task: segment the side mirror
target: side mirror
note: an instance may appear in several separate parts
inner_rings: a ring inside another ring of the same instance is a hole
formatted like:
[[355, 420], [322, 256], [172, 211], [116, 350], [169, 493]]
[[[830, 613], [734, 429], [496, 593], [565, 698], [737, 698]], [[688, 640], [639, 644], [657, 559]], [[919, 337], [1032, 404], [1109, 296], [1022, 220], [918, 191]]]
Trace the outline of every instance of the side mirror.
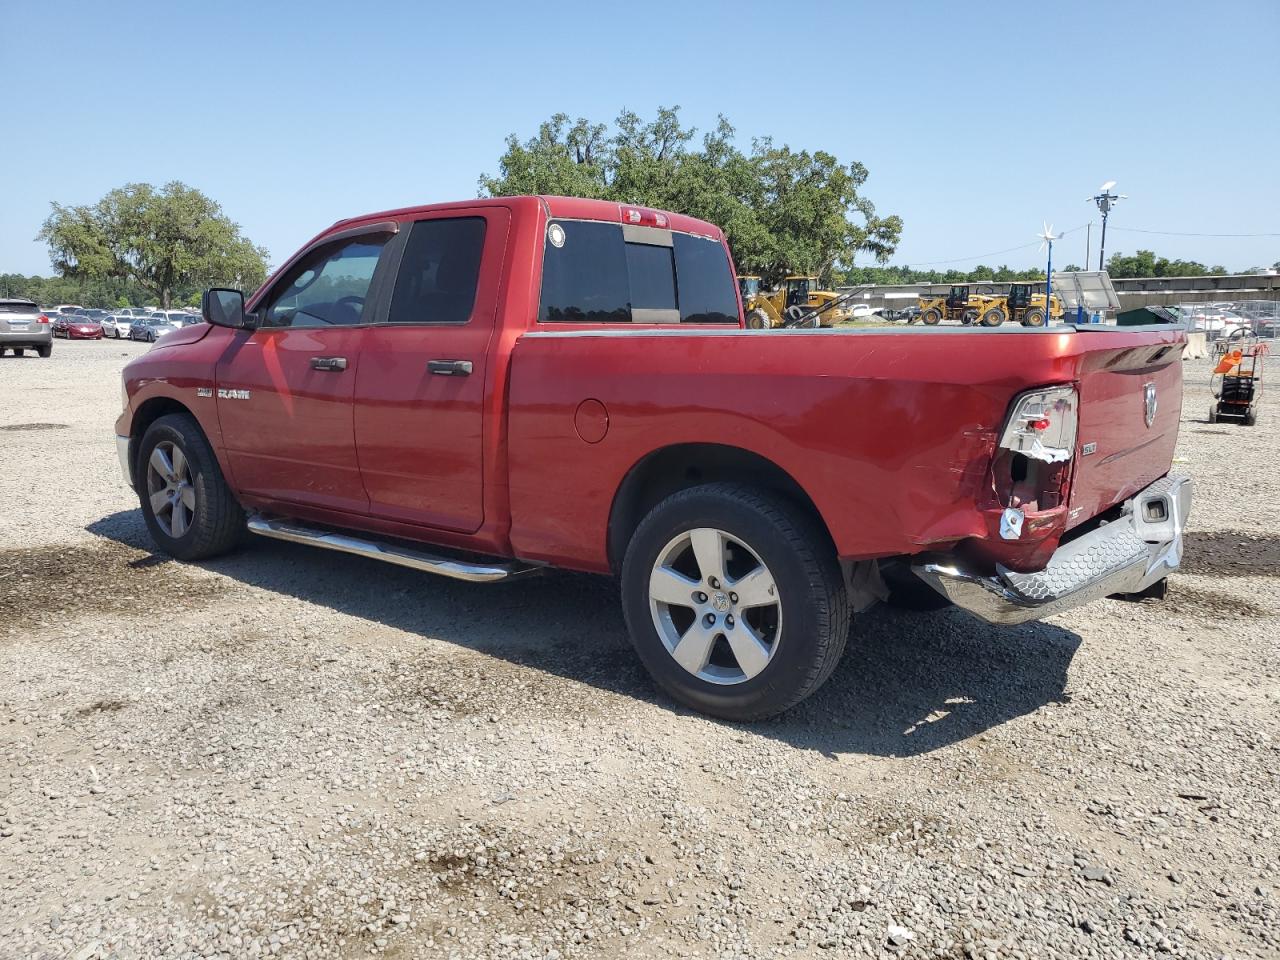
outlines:
[[202, 317], [208, 324], [237, 329], [251, 328], [244, 310], [244, 297], [242, 291], [223, 288], [214, 288], [206, 291], [202, 297]]

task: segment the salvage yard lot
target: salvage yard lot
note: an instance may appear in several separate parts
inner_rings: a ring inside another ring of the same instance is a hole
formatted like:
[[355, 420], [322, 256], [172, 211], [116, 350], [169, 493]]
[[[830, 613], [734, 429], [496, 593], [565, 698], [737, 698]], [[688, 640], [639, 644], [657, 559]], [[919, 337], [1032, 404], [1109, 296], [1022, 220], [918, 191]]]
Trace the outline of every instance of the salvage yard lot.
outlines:
[[1198, 484], [1185, 562], [1163, 604], [1104, 601], [1043, 623], [996, 630], [955, 611], [921, 616], [878, 610], [857, 618], [847, 657], [820, 693], [777, 721], [736, 726], [678, 710], [655, 690], [633, 655], [609, 584], [562, 573], [495, 586], [468, 585], [291, 544], [256, 540], [229, 557], [191, 567], [151, 553], [136, 501], [121, 483], [112, 440], [121, 366], [144, 345], [105, 341], [56, 345], [52, 360], [0, 359], [0, 957], [368, 956], [413, 957], [1101, 956], [1280, 957], [1280, 404], [1265, 401], [1257, 428], [1206, 424], [1208, 362], [1188, 362], [1178, 469]]

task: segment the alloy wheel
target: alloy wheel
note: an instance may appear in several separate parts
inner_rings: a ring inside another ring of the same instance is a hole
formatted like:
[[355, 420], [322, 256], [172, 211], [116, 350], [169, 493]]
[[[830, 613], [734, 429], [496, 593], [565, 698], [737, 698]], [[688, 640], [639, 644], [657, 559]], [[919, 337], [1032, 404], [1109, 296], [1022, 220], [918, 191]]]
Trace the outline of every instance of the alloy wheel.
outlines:
[[171, 441], [162, 441], [153, 448], [147, 467], [147, 487], [150, 506], [157, 523], [165, 534], [175, 539], [181, 538], [191, 526], [196, 506], [196, 494], [191, 475], [189, 462], [180, 448]]
[[761, 674], [776, 654], [782, 633], [782, 606], [774, 576], [755, 551], [739, 538], [715, 528], [696, 528], [677, 535], [657, 555], [649, 579], [649, 605], [653, 623], [667, 651], [682, 668], [702, 680], [721, 685], [741, 684]]

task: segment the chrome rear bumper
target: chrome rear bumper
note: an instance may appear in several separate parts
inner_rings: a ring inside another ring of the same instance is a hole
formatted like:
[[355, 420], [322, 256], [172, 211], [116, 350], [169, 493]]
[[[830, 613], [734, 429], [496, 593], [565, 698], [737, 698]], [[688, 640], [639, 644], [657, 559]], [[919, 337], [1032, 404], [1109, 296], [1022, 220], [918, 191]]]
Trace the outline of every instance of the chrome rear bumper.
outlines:
[[1044, 570], [1030, 574], [1016, 573], [998, 565], [995, 575], [974, 575], [946, 562], [934, 561], [912, 565], [913, 572], [948, 599], [984, 620], [996, 624], [1014, 624], [1050, 616], [1108, 595], [1140, 593], [1178, 567], [1182, 554], [1183, 530], [1191, 506], [1192, 486], [1191, 478], [1169, 475], [1147, 487], [1125, 503], [1123, 516], [1059, 547]]

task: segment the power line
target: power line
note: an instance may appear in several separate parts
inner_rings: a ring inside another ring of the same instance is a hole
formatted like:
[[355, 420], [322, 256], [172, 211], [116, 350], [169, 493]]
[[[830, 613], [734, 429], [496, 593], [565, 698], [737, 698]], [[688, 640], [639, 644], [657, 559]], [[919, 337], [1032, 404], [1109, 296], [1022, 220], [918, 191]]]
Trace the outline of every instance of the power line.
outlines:
[[1199, 237], [1206, 238], [1269, 238], [1280, 237], [1280, 233], [1204, 233], [1159, 231], [1135, 228], [1112, 227], [1112, 229], [1118, 231], [1167, 236]]
[[[1022, 250], [1041, 245], [1042, 241], [1034, 240], [1028, 243], [1005, 249], [966, 257], [944, 260], [919, 262], [915, 261], [909, 266], [918, 267], [942, 265], [965, 262]], [[1059, 237], [1065, 236], [1083, 229], [1087, 225], [1081, 225], [1063, 232]]]

